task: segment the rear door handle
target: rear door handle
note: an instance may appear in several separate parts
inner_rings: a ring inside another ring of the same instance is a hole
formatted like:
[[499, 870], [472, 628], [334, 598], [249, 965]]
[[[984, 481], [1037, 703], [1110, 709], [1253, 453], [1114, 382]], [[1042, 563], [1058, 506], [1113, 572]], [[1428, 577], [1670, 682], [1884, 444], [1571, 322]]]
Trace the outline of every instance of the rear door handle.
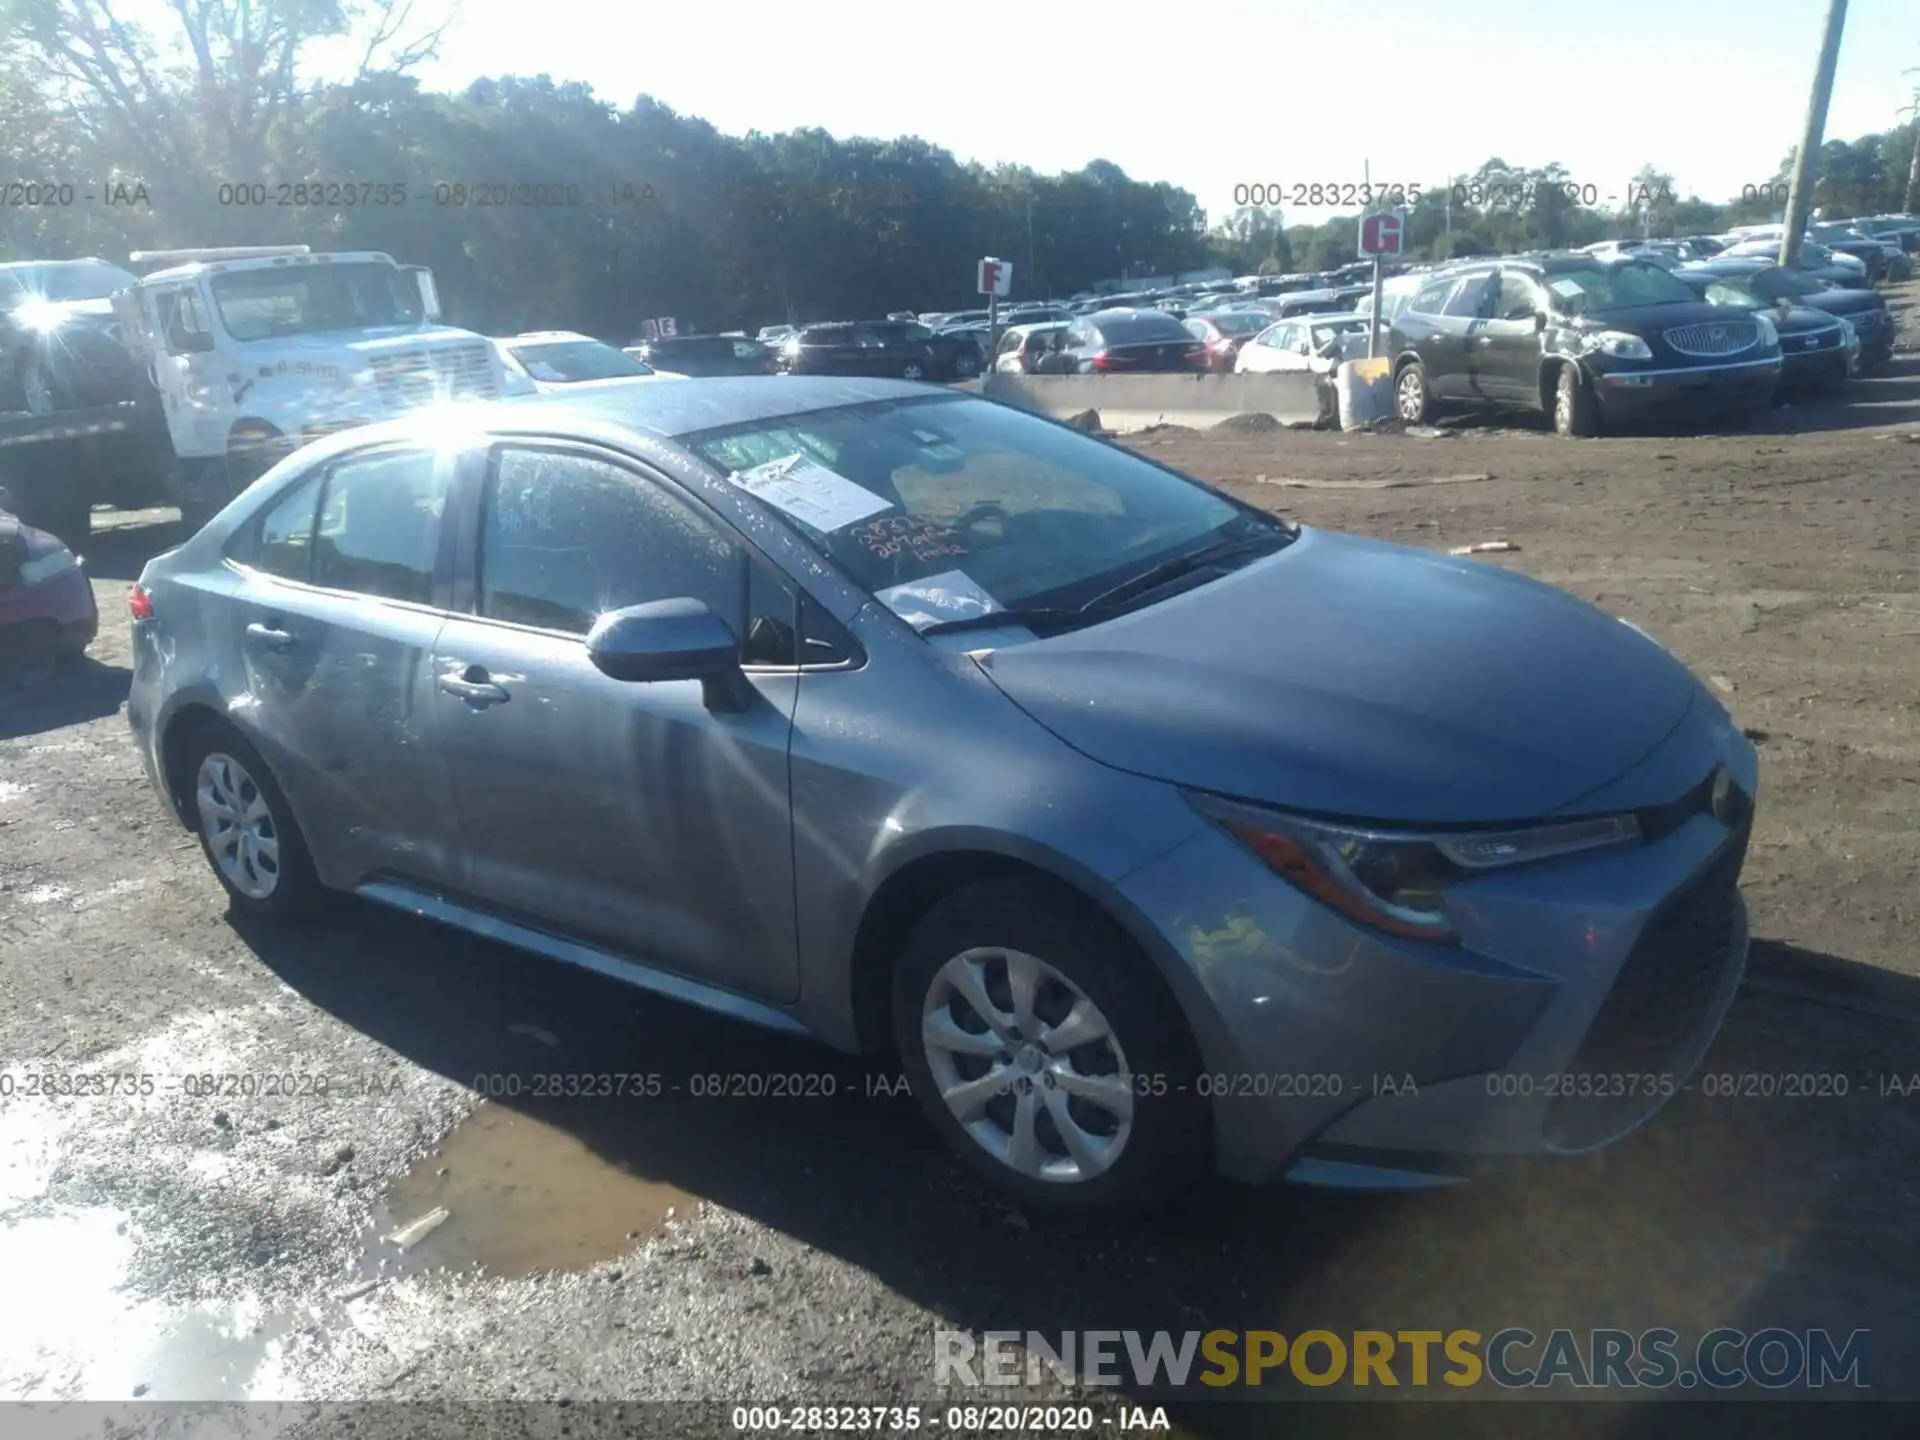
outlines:
[[295, 636], [290, 632], [269, 623], [256, 621], [248, 624], [245, 632], [249, 638], [275, 649], [284, 649], [295, 643]]
[[511, 695], [505, 688], [489, 681], [472, 680], [457, 672], [450, 672], [441, 675], [438, 679], [439, 688], [472, 704], [482, 706], [507, 702]]

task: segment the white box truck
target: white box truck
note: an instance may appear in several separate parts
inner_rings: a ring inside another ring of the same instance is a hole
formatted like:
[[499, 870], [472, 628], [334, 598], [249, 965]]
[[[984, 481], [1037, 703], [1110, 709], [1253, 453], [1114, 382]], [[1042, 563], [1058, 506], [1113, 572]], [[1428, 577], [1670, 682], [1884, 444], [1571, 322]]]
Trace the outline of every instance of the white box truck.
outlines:
[[[483, 336], [441, 324], [432, 273], [377, 252], [312, 253], [306, 245], [141, 252], [129, 257], [135, 267], [157, 267], [109, 297], [113, 335], [145, 373], [118, 402], [63, 408], [81, 389], [44, 378], [19, 387], [26, 411], [0, 422], [0, 477], [27, 518], [73, 543], [86, 538], [92, 504], [177, 504], [188, 524], [196, 527], [283, 456], [318, 437], [440, 403], [498, 398], [506, 387], [500, 358]], [[13, 327], [57, 340], [59, 331], [103, 324], [98, 297], [76, 302], [15, 295]], [[49, 342], [40, 351], [65, 355], [77, 347]]]

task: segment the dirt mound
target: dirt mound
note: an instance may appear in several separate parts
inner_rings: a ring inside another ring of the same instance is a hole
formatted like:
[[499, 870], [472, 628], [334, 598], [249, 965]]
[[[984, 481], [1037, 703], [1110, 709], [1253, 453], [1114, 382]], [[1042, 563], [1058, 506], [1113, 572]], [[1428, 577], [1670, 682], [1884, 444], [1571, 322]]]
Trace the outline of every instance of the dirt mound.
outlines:
[[1285, 428], [1280, 421], [1270, 414], [1257, 412], [1239, 414], [1225, 418], [1212, 427], [1217, 432], [1228, 435], [1256, 435], [1273, 433]]

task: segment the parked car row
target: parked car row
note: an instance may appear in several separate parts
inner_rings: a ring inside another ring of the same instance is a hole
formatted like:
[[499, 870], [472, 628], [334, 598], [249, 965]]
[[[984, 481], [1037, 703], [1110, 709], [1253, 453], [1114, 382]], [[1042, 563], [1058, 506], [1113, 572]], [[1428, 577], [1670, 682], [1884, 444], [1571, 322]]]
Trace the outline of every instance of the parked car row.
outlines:
[[1389, 330], [1396, 412], [1407, 423], [1425, 423], [1441, 408], [1476, 406], [1545, 412], [1561, 435], [1592, 435], [1610, 424], [1650, 415], [1704, 420], [1767, 405], [1781, 387], [1830, 388], [1890, 354], [1894, 322], [1877, 292], [1828, 285], [1783, 267], [1733, 258], [1667, 268], [1641, 256], [1617, 258], [1562, 252], [1476, 260], [1438, 268], [1396, 311]]

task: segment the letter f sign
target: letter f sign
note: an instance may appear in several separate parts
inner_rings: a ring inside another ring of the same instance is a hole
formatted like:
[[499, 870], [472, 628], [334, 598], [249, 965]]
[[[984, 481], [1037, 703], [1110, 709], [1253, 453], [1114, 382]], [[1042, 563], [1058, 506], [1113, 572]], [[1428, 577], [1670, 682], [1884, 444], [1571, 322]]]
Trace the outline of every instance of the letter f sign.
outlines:
[[1001, 288], [1001, 276], [1005, 262], [984, 258], [979, 265], [978, 293], [991, 295], [998, 294]]

